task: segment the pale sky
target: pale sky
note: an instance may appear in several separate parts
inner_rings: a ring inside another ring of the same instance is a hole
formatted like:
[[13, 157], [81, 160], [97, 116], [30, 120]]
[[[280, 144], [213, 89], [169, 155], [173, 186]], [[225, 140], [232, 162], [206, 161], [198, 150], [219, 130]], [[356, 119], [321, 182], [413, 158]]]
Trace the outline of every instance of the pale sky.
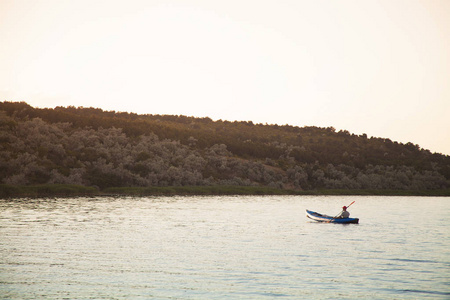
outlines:
[[0, 101], [25, 101], [35, 107], [80, 106], [148, 114], [174, 114], [226, 120], [243, 120], [261, 123], [301, 126], [335, 127], [352, 133], [385, 138], [404, 143], [411, 142], [431, 151], [450, 155], [450, 0], [294, 0], [290, 1], [202, 0], [0, 0]]

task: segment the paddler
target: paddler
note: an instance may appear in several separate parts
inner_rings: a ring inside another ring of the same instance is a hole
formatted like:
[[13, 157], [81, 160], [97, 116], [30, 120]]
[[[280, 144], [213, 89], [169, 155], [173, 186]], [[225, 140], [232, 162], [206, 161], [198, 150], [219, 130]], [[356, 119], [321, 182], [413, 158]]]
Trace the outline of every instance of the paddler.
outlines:
[[344, 206], [342, 208], [342, 212], [335, 218], [349, 218], [350, 214], [347, 210], [347, 208], [348, 207]]

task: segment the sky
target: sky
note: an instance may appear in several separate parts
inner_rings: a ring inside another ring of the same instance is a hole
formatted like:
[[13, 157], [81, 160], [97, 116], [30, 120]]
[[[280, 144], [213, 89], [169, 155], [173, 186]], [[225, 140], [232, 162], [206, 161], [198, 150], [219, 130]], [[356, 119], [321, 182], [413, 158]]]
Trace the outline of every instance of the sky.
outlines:
[[80, 106], [148, 114], [169, 114], [282, 125], [332, 127], [352, 133], [384, 138], [403, 143], [410, 142], [430, 151], [450, 155], [450, 0], [267, 0], [165, 0], [0, 0], [0, 101], [24, 101], [35, 107]]

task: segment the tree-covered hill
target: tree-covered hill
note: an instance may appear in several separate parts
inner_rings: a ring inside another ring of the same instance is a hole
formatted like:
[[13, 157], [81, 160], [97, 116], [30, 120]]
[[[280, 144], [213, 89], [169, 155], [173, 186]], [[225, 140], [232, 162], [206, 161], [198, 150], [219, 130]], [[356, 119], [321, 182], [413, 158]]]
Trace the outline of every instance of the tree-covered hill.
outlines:
[[124, 186], [238, 185], [263, 186], [291, 189], [377, 189], [416, 190], [445, 189], [449, 187], [450, 171], [450, 157], [423, 149], [411, 143], [403, 144], [384, 138], [369, 138], [365, 135], [355, 135], [345, 131], [336, 132], [335, 128], [302, 127], [256, 124], [249, 122], [212, 121], [208, 118], [162, 115], [146, 115], [109, 111], [93, 108], [57, 107], [53, 109], [36, 109], [23, 102], [0, 102], [0, 183], [18, 185], [51, 183], [74, 184], [104, 188]]

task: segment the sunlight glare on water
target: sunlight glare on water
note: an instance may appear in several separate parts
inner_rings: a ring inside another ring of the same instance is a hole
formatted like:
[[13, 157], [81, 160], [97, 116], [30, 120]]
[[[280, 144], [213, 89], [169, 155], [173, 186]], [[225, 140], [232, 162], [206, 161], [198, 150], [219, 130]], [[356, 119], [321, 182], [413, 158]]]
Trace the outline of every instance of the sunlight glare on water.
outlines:
[[[449, 198], [422, 197], [264, 196], [230, 197], [119, 197], [0, 200], [0, 299], [44, 298], [49, 299], [152, 299], [270, 299], [274, 298], [293, 299], [450, 299], [450, 236], [448, 228], [450, 212]], [[360, 224], [345, 225], [318, 223], [305, 218], [305, 208], [331, 215], [339, 213], [342, 205], [347, 205], [355, 201], [349, 210], [353, 217], [360, 217]]]

